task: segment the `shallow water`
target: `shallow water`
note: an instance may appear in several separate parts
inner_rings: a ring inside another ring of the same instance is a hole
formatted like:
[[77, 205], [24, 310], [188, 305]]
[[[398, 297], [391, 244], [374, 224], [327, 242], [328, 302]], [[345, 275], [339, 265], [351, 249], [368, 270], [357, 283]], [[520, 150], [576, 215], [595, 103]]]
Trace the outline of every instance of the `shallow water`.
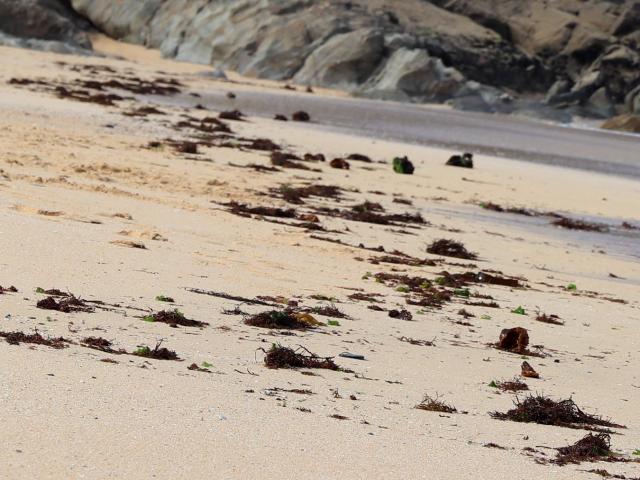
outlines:
[[269, 90], [242, 90], [234, 100], [226, 98], [226, 92], [234, 88], [230, 83], [228, 89], [200, 91], [201, 99], [183, 95], [172, 97], [154, 97], [154, 102], [193, 107], [198, 103], [216, 110], [236, 108], [247, 114], [271, 118], [277, 113], [288, 115], [298, 110], [306, 110], [319, 127], [335, 131], [353, 133], [376, 138], [461, 150], [469, 150], [479, 153], [635, 178], [640, 178], [640, 136], [591, 129], [557, 125], [516, 116], [456, 111], [438, 107], [354, 98], [322, 97], [311, 94]]

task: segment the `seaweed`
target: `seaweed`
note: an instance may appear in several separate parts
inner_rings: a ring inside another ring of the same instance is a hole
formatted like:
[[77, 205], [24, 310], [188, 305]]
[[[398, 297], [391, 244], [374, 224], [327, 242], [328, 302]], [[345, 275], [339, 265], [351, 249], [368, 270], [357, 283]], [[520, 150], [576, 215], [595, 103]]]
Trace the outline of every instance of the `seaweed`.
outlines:
[[251, 316], [245, 319], [244, 323], [251, 326], [263, 328], [276, 329], [305, 330], [311, 327], [310, 323], [299, 319], [292, 310], [287, 309], [283, 311], [273, 310], [259, 313]]
[[153, 349], [147, 346], [142, 346], [132, 353], [134, 355], [147, 358], [162, 360], [180, 360], [176, 352], [161, 346], [163, 340], [159, 340]]
[[415, 406], [416, 409], [444, 413], [457, 413], [457, 409], [453, 406], [447, 404], [440, 400], [440, 398], [437, 394], [435, 398], [428, 395], [425, 395], [423, 399], [419, 404]]
[[501, 332], [498, 343], [496, 344], [496, 348], [514, 353], [523, 354], [528, 354], [529, 352], [527, 349], [529, 342], [529, 337], [527, 329], [520, 327], [515, 327], [508, 329], [503, 329]]
[[462, 243], [452, 240], [444, 239], [440, 239], [431, 243], [427, 248], [427, 252], [433, 254], [444, 256], [473, 260], [477, 259], [477, 254], [468, 251]]
[[17, 345], [24, 343], [43, 345], [56, 349], [66, 348], [70, 342], [66, 339], [62, 337], [44, 337], [39, 333], [37, 329], [34, 329], [34, 334], [26, 334], [22, 332], [14, 331], [16, 332], [8, 332], [0, 331], [0, 337], [5, 338], [6, 342], [12, 345]]
[[286, 368], [290, 369], [301, 368], [311, 368], [335, 370], [340, 370], [340, 367], [333, 361], [332, 357], [320, 357], [300, 345], [296, 350], [276, 344], [273, 344], [269, 350], [265, 352], [266, 354], [264, 360], [265, 366], [271, 369], [275, 369]]
[[165, 323], [173, 327], [181, 326], [196, 327], [203, 327], [209, 325], [208, 323], [186, 318], [183, 313], [176, 309], [172, 310], [165, 310], [142, 317], [145, 321], [153, 323], [157, 322], [161, 323]]
[[574, 464], [578, 464], [582, 462], [595, 462], [601, 460], [605, 460], [609, 461], [615, 458], [611, 449], [611, 438], [609, 434], [603, 432], [594, 434], [590, 433], [585, 436], [572, 445], [557, 448], [558, 454], [554, 462], [559, 465]]
[[528, 423], [533, 423], [573, 428], [604, 427], [625, 428], [624, 426], [613, 423], [600, 417], [583, 412], [571, 398], [565, 400], [557, 401], [542, 395], [530, 395], [522, 400], [516, 397], [514, 401], [514, 408], [505, 412], [492, 412], [491, 416], [497, 419]]

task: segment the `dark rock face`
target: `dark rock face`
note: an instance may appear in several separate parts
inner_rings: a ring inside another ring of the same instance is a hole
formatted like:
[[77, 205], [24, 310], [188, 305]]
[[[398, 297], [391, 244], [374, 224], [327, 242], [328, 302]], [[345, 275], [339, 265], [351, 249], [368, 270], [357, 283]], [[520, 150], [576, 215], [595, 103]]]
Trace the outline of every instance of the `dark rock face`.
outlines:
[[[69, 0], [0, 0], [0, 32], [4, 33], [5, 40], [11, 37], [19, 39], [41, 40], [47, 42], [60, 42], [67, 45], [70, 50], [79, 49], [91, 49], [91, 44], [87, 32], [91, 24], [75, 13], [70, 4]], [[24, 46], [30, 46], [26, 41]]]

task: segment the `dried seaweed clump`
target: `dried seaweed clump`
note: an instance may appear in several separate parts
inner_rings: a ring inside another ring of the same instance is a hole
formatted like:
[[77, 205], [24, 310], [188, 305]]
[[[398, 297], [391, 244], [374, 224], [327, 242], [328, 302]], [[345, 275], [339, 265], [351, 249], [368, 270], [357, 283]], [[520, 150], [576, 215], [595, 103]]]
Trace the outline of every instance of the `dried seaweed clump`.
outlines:
[[456, 413], [457, 409], [454, 407], [445, 403], [436, 395], [436, 397], [432, 397], [426, 394], [421, 403], [414, 408], [418, 409], [443, 413]]
[[561, 227], [566, 229], [575, 230], [596, 232], [605, 233], [609, 231], [609, 227], [604, 224], [580, 220], [576, 220], [561, 216], [555, 220], [551, 222], [553, 225]]
[[304, 319], [306, 318], [296, 314], [291, 310], [287, 309], [282, 311], [274, 310], [259, 313], [249, 317], [244, 320], [244, 324], [262, 328], [279, 329], [305, 330], [311, 327], [310, 323]]
[[274, 343], [267, 352], [264, 360], [265, 366], [272, 369], [287, 368], [314, 368], [334, 370], [340, 370], [340, 367], [333, 361], [332, 357], [320, 357], [303, 347], [299, 347], [295, 350]]
[[147, 346], [140, 346], [137, 350], [133, 352], [133, 355], [148, 358], [163, 360], [181, 360], [178, 356], [175, 351], [170, 350], [164, 347], [161, 347], [162, 341], [159, 341], [153, 349]]
[[576, 464], [582, 462], [593, 462], [601, 460], [608, 460], [615, 459], [611, 450], [610, 435], [606, 433], [599, 433], [595, 434], [589, 433], [574, 444], [564, 447], [557, 448], [558, 452], [557, 459], [553, 462], [560, 465], [564, 465], [570, 463]]
[[536, 320], [540, 322], [556, 325], [564, 325], [564, 322], [560, 320], [559, 316], [554, 314], [548, 315], [545, 313], [541, 313], [537, 315]]
[[93, 312], [93, 308], [87, 305], [81, 300], [72, 295], [69, 295], [57, 301], [52, 295], [46, 298], [37, 302], [36, 307], [41, 309], [58, 311], [66, 313], [73, 312]]
[[18, 345], [22, 343], [26, 343], [44, 345], [56, 349], [66, 348], [69, 341], [62, 337], [55, 338], [49, 337], [43, 337], [36, 329], [33, 334], [26, 334], [22, 332], [4, 332], [0, 331], [0, 337], [4, 337], [7, 342], [12, 345]]
[[514, 402], [515, 407], [505, 412], [492, 412], [491, 416], [497, 419], [528, 423], [535, 423], [545, 425], [550, 425], [574, 428], [581, 428], [597, 426], [604, 427], [624, 428], [624, 427], [590, 414], [583, 412], [575, 403], [571, 398], [565, 400], [557, 401], [541, 395], [529, 395], [523, 400], [516, 398]]
[[433, 242], [428, 246], [427, 251], [429, 253], [444, 256], [473, 260], [477, 259], [477, 254], [468, 251], [464, 245], [460, 242], [447, 239], [440, 239]]
[[108, 340], [101, 337], [86, 337], [79, 343], [83, 346], [108, 353], [119, 354], [123, 354], [127, 352], [124, 349], [116, 350], [112, 348], [112, 342]]
[[167, 324], [173, 327], [181, 326], [196, 327], [203, 327], [210, 324], [204, 322], [186, 318], [184, 314], [175, 308], [174, 310], [164, 310], [144, 317], [143, 320], [150, 322], [158, 322]]
[[504, 381], [497, 381], [492, 382], [497, 388], [503, 391], [509, 392], [513, 392], [529, 390], [528, 386], [525, 382], [520, 379], [516, 377], [515, 379]]
[[276, 189], [272, 189], [271, 192], [280, 197], [288, 203], [297, 204], [303, 204], [305, 199], [312, 197], [329, 198], [336, 199], [340, 197], [343, 190], [341, 187], [330, 185], [324, 185], [314, 184], [312, 185], [297, 187], [293, 187], [289, 185], [282, 185]]

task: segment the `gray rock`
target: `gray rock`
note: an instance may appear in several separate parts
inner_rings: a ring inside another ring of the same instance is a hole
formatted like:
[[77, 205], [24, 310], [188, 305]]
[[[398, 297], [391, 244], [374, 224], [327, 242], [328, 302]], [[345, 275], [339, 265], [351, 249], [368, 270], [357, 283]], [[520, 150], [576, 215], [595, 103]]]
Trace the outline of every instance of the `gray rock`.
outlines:
[[306, 60], [301, 70], [295, 75], [294, 80], [299, 83], [348, 88], [353, 88], [365, 82], [382, 60], [384, 48], [384, 37], [378, 29], [361, 29], [352, 32], [335, 35], [320, 47], [315, 50]]
[[639, 85], [628, 93], [625, 98], [625, 108], [628, 113], [636, 114], [640, 114], [640, 85]]
[[373, 77], [363, 88], [363, 92], [372, 97], [383, 98], [408, 99], [412, 98], [424, 101], [442, 101], [452, 98], [465, 84], [465, 77], [454, 68], [446, 67], [439, 58], [430, 57], [424, 50], [416, 50], [402, 49], [395, 51], [378, 74]]
[[42, 40], [30, 38], [21, 38], [5, 34], [0, 31], [0, 45], [9, 47], [22, 48], [64, 54], [70, 54], [86, 56], [94, 56], [95, 54], [92, 50], [78, 47], [70, 43], [52, 40]]
[[616, 110], [607, 90], [606, 87], [601, 87], [592, 94], [584, 104], [583, 108], [587, 116], [598, 118], [608, 118], [616, 114]]
[[[92, 48], [88, 33], [91, 24], [74, 12], [65, 0], [0, 0], [0, 31], [11, 37], [49, 41], [67, 44], [70, 50], [76, 48], [88, 50]], [[34, 42], [32, 45], [50, 49], [57, 48], [52, 44]], [[28, 43], [24, 43], [25, 48], [33, 48]], [[58, 49], [65, 50], [61, 44]]]

